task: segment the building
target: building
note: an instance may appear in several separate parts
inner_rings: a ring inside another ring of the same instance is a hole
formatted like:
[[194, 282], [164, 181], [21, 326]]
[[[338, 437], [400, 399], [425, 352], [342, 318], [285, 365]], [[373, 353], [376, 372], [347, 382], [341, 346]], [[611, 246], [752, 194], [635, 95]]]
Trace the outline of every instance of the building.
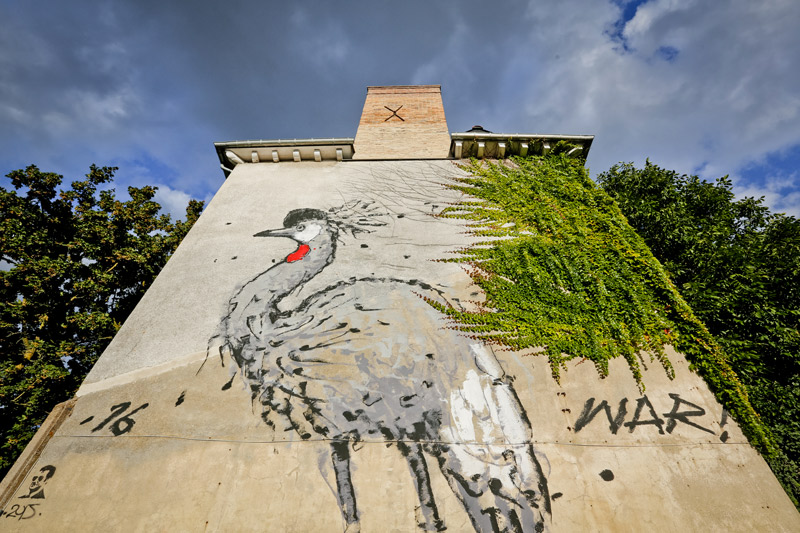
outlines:
[[459, 219], [435, 216], [464, 196], [442, 185], [467, 174], [455, 163], [469, 157], [492, 159], [543, 154], [568, 140], [572, 157], [586, 157], [592, 136], [495, 134], [478, 127], [464, 133], [449, 133], [438, 86], [369, 87], [356, 138], [228, 142], [215, 144], [227, 180], [84, 382], [75, 399], [56, 409], [2, 485], [3, 530], [326, 531], [472, 531], [586, 531], [799, 530], [800, 517], [765, 463], [680, 354], [669, 353], [677, 375], [671, 381], [659, 367], [646, 370], [647, 395], [643, 395], [617, 359], [608, 378], [600, 379], [592, 365], [572, 362], [560, 385], [551, 378], [546, 359], [495, 349], [458, 333], [429, 302], [465, 307], [482, 297], [461, 265], [440, 260], [474, 242]]

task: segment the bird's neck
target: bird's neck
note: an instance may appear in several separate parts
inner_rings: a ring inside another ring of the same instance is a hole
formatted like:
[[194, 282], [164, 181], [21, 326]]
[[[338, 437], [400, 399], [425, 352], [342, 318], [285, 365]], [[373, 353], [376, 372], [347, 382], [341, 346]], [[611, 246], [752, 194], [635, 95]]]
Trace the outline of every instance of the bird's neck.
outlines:
[[310, 280], [318, 274], [334, 260], [336, 247], [336, 234], [325, 232], [306, 244], [299, 244], [296, 250], [287, 256], [285, 260], [277, 264], [269, 270], [270, 276], [275, 284], [272, 290], [272, 304], [276, 305], [280, 300]]

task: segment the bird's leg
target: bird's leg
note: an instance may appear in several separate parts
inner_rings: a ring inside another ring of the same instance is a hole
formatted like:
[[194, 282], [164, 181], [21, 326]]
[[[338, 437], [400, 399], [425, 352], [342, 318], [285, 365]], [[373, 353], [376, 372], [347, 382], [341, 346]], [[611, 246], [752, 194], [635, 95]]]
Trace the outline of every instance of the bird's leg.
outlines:
[[550, 511], [546, 482], [540, 467], [529, 445], [508, 448], [501, 452], [491, 445], [487, 446], [488, 456], [495, 458], [490, 462], [479, 463], [473, 450], [464, 444], [449, 444], [445, 453], [438, 457], [440, 469], [445, 476], [452, 490], [462, 503], [469, 516], [475, 530], [481, 533], [502, 533], [543, 532], [548, 530]]
[[420, 443], [414, 443], [410, 445], [398, 441], [398, 448], [406, 458], [414, 480], [416, 489], [420, 502], [420, 511], [424, 522], [418, 525], [425, 531], [442, 531], [446, 529], [444, 525], [443, 520], [439, 517], [430, 483], [430, 477], [426, 461]]
[[347, 525], [346, 533], [356, 533], [360, 529], [358, 525], [359, 520], [356, 505], [356, 500], [355, 493], [351, 478], [350, 467], [350, 454], [348, 441], [333, 441], [331, 445], [332, 453], [332, 461], [336, 480], [337, 494], [341, 511], [344, 519]]

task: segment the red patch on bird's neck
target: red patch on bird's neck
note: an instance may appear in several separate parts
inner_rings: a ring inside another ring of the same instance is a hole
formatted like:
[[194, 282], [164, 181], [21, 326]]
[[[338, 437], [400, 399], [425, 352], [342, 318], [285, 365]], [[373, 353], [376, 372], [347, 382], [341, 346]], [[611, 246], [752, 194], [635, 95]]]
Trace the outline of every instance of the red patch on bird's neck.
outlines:
[[288, 255], [285, 261], [289, 263], [293, 262], [298, 261], [304, 258], [310, 251], [310, 247], [306, 244], [301, 244], [296, 251]]

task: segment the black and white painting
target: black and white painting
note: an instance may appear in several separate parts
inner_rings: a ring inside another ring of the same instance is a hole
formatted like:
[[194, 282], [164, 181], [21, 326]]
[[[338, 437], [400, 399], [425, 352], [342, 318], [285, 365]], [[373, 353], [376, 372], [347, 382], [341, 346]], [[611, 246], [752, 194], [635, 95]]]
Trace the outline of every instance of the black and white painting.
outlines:
[[291, 210], [284, 218], [282, 227], [258, 232], [252, 238], [291, 239], [298, 248], [242, 285], [231, 295], [227, 310], [209, 344], [208, 356], [218, 357], [232, 372], [227, 388], [237, 379], [247, 386], [264, 422], [277, 431], [293, 431], [303, 440], [324, 440], [330, 444], [327, 460], [346, 531], [359, 531], [359, 489], [351, 479], [351, 457], [359, 442], [379, 440], [395, 448], [404, 457], [419, 500], [417, 519], [420, 530], [441, 531], [446, 529], [431, 483], [431, 468], [440, 470], [477, 532], [545, 531], [550, 525], [550, 499], [545, 475], [532, 443], [530, 423], [507, 374], [490, 348], [446, 327], [446, 319], [425, 300], [448, 303], [445, 292], [432, 281], [375, 276], [351, 277], [311, 291], [303, 287], [337, 260], [337, 248], [346, 240], [354, 241], [385, 226], [379, 208], [365, 200], [326, 210], [309, 207]]

